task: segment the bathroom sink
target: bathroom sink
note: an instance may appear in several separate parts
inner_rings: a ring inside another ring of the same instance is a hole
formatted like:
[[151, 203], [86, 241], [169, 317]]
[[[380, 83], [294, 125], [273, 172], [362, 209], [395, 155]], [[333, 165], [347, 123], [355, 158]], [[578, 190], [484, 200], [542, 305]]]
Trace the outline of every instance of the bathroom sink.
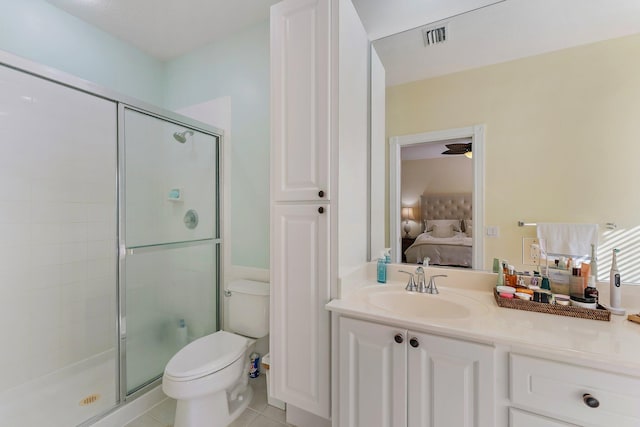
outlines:
[[400, 290], [391, 290], [387, 291], [371, 292], [364, 298], [369, 304], [383, 310], [413, 317], [436, 319], [464, 319], [483, 314], [487, 312], [487, 308], [484, 304], [480, 302], [460, 294], [441, 290], [441, 294], [425, 294]]

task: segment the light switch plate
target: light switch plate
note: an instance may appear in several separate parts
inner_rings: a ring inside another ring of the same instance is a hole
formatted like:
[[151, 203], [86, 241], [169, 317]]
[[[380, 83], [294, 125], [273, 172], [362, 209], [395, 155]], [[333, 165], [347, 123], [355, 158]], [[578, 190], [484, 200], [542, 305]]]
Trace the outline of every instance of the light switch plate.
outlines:
[[498, 237], [499, 235], [499, 227], [497, 226], [487, 226], [486, 229], [486, 235], [489, 237]]

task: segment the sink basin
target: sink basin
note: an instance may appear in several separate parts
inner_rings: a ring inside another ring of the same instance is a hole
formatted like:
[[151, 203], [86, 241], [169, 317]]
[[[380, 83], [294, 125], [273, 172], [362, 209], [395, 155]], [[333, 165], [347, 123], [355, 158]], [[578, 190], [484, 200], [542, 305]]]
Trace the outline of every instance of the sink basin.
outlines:
[[445, 291], [435, 295], [395, 290], [389, 291], [372, 292], [367, 295], [366, 300], [372, 306], [388, 311], [413, 317], [436, 319], [464, 319], [483, 314], [487, 312], [487, 308], [484, 304], [460, 294]]

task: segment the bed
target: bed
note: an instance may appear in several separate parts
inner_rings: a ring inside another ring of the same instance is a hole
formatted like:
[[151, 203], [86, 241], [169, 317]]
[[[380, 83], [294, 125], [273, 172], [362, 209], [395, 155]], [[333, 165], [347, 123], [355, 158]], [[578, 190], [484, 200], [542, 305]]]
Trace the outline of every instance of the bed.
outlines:
[[472, 197], [470, 193], [462, 194], [430, 194], [421, 196], [421, 218], [424, 232], [417, 237], [412, 245], [404, 252], [408, 263], [421, 263], [425, 257], [430, 258], [430, 265], [454, 266], [472, 268]]

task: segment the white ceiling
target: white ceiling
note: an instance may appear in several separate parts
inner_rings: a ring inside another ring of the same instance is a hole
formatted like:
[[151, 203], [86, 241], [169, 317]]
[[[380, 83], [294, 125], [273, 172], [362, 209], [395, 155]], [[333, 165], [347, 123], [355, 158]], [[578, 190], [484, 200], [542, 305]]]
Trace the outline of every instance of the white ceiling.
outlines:
[[409, 82], [516, 59], [640, 32], [640, 0], [509, 0], [442, 21], [449, 23], [447, 43], [425, 48], [420, 28], [375, 41], [374, 45], [385, 67], [388, 86]]
[[449, 17], [497, 3], [506, 0], [457, 0], [453, 1], [439, 0], [352, 0], [355, 7], [371, 40], [375, 40], [431, 22], [438, 21]]
[[[417, 29], [377, 40], [374, 44], [387, 72], [387, 85], [394, 85], [506, 61], [578, 45], [640, 32], [640, 0], [501, 0], [405, 0], [352, 0], [372, 40], [412, 28]], [[46, 0], [52, 4], [162, 60], [171, 59], [268, 19], [270, 6], [280, 0]], [[442, 20], [449, 23], [448, 39], [445, 44], [424, 48], [420, 26]]]
[[457, 143], [468, 143], [472, 142], [471, 138], [458, 138], [460, 139], [455, 139], [443, 141], [439, 141], [417, 144], [401, 147], [401, 160], [418, 160], [451, 157], [451, 155], [443, 155], [442, 153], [447, 150], [446, 144]]
[[171, 59], [260, 22], [268, 19], [270, 6], [280, 0], [46, 0], [50, 3], [87, 22], [135, 46], [141, 50], [161, 60]]

